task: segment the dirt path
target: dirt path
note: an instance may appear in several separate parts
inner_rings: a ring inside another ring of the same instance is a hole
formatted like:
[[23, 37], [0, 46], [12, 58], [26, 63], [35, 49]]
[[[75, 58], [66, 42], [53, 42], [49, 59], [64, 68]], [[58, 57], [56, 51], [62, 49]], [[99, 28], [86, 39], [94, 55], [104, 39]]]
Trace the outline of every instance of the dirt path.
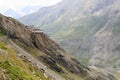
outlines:
[[39, 69], [44, 69], [47, 74], [54, 78], [56, 79], [54, 80], [66, 80], [64, 78], [57, 74], [53, 71], [48, 68], [39, 61], [36, 59], [31, 55], [27, 52], [15, 44], [13, 41], [9, 40], [13, 48], [19, 51], [21, 54], [22, 55], [26, 56], [27, 58], [31, 60], [32, 63], [37, 65]]

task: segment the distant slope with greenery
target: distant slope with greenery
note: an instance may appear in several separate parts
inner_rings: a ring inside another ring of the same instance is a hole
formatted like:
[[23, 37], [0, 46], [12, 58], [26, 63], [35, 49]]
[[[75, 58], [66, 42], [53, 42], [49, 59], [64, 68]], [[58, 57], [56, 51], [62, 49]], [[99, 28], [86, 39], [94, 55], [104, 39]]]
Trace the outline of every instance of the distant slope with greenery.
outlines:
[[[95, 56], [94, 51], [95, 48], [92, 46], [96, 46], [97, 47], [94, 42], [94, 35], [98, 33], [100, 31], [104, 29], [107, 31], [109, 30], [108, 28], [104, 28], [105, 26], [107, 27], [111, 26], [111, 35], [113, 35], [117, 37], [120, 37], [120, 25], [119, 18], [118, 20], [120, 13], [120, 7], [119, 5], [120, 1], [118, 0], [73, 0], [75, 1], [69, 0], [63, 0], [63, 1], [53, 6], [40, 9], [40, 10], [34, 13], [23, 17], [19, 19], [22, 22], [26, 24], [32, 24], [42, 29], [53, 39], [57, 42], [68, 52], [75, 56], [81, 61], [86, 64], [88, 64], [92, 65], [91, 60], [94, 56]], [[98, 58], [98, 61], [102, 61], [101, 60], [102, 55], [105, 54], [109, 54], [107, 55], [109, 56], [105, 62], [104, 67], [105, 67], [107, 63], [107, 67], [113, 65], [113, 66], [115, 65], [110, 63], [112, 60], [112, 55], [116, 53], [117, 52], [115, 52], [111, 50], [118, 46], [114, 44], [119, 44], [119, 38], [118, 41], [115, 41], [116, 38], [112, 38], [112, 39], [110, 42], [108, 39], [109, 45], [111, 42], [111, 49], [106, 49], [108, 48], [102, 47], [104, 50], [105, 51], [99, 53], [95, 52], [96, 54], [101, 56], [100, 58]], [[118, 58], [115, 58], [115, 59], [112, 63], [120, 62]], [[118, 53], [120, 52], [119, 48], [117, 48]], [[116, 21], [112, 24], [109, 23], [113, 23], [110, 21]], [[99, 65], [95, 65], [98, 66], [103, 66], [103, 64]], [[98, 36], [102, 36], [100, 33]], [[94, 65], [97, 63], [96, 61]], [[104, 39], [103, 42], [105, 41]], [[99, 43], [101, 42], [96, 42]], [[117, 54], [115, 55], [118, 56]]]

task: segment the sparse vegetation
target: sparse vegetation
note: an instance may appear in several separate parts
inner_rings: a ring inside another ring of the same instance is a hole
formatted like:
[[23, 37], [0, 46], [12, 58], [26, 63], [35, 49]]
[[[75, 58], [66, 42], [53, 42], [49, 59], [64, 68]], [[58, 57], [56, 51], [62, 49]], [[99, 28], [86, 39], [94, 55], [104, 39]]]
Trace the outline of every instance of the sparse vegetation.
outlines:
[[0, 35], [3, 35], [2, 30], [0, 30]]
[[0, 37], [4, 35], [3, 34], [0, 30]]
[[[0, 54], [3, 54], [1, 55], [0, 56], [0, 68], [6, 70], [6, 74], [5, 72], [4, 75], [3, 75], [0, 73], [1, 76], [9, 75], [10, 76], [6, 76], [5, 79], [17, 80], [16, 79], [22, 80], [26, 79], [24, 80], [37, 80], [41, 79], [43, 80], [47, 80], [47, 78], [45, 78], [42, 72], [38, 70], [37, 70], [35, 66], [30, 66], [34, 64], [28, 62], [24, 60], [19, 58], [18, 56], [17, 58], [17, 53], [18, 55], [17, 51], [16, 51], [13, 49], [9, 47], [8, 49], [7, 43], [6, 45], [4, 42], [0, 42], [0, 49], [1, 49], [5, 52], [0, 52]], [[5, 60], [5, 55], [6, 57], [5, 53], [8, 52], [9, 57]], [[33, 73], [34, 71], [34, 75]]]
[[3, 42], [0, 42], [0, 48], [4, 50], [8, 49], [7, 48]]
[[10, 79], [13, 80], [18, 79], [22, 80], [25, 79], [29, 80], [31, 79], [26, 77], [26, 73], [23, 71], [21, 71], [21, 69], [17, 67], [13, 66], [7, 61], [3, 62], [0, 62], [0, 67], [7, 70], [8, 71], [7, 75], [8, 73], [10, 75]]
[[116, 25], [113, 29], [113, 34], [116, 35], [120, 34], [120, 24], [118, 25]]
[[2, 28], [0, 28], [0, 36], [7, 34], [7, 30]]

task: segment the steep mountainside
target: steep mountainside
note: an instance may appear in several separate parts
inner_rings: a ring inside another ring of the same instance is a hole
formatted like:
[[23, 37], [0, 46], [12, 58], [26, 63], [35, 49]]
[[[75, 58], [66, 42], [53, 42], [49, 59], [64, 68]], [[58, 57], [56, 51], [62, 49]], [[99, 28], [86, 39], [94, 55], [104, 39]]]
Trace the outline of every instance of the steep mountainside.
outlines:
[[[42, 29], [53, 39], [59, 43], [67, 52], [72, 54], [76, 56], [78, 59], [86, 64], [90, 64], [89, 63], [92, 65], [107, 67], [115, 66], [116, 64], [113, 63], [117, 63], [118, 66], [119, 58], [119, 54], [120, 52], [119, 47], [119, 43], [120, 39], [118, 38], [120, 35], [120, 21], [119, 23], [120, 7], [119, 5], [120, 1], [118, 0], [73, 0], [75, 1], [69, 0], [63, 0], [62, 2], [56, 5], [49, 7], [40, 9], [40, 10], [35, 13], [31, 14], [20, 19], [20, 21], [26, 24], [33, 24], [40, 27]], [[103, 54], [105, 55], [104, 58], [107, 58], [107, 60], [102, 60], [103, 57]], [[102, 49], [98, 49], [102, 46], [103, 52], [99, 50], [101, 50]], [[104, 66], [103, 64], [99, 64], [101, 63], [101, 59], [104, 63]], [[100, 58], [97, 58], [97, 61], [95, 56], [99, 57]], [[113, 56], [115, 54], [114, 58], [113, 60]], [[96, 50], [97, 48], [97, 52]]]
[[8, 43], [8, 41], [9, 43], [8, 38], [4, 37], [0, 37], [0, 80], [23, 80], [23, 79], [30, 80], [41, 80], [39, 79], [45, 80], [49, 80], [44, 74], [43, 70], [41, 69], [43, 68], [39, 69], [38, 68], [35, 64], [34, 64], [29, 61], [29, 58], [27, 58], [18, 51], [20, 50], [15, 50], [12, 46], [12, 45]]
[[[2, 75], [1, 79], [8, 77], [8, 78], [15, 79], [23, 79], [32, 80], [30, 79], [36, 80], [40, 78], [44, 80], [87, 80], [118, 80], [115, 74], [112, 73], [107, 71], [103, 71], [99, 69], [95, 68], [89, 68], [83, 65], [78, 61], [70, 56], [66, 54], [66, 52], [53, 41], [46, 36], [40, 29], [33, 28], [29, 28], [29, 26], [26, 26], [22, 24], [16, 20], [12, 18], [8, 17], [6, 17], [0, 14], [0, 48], [1, 52], [0, 53], [4, 55], [0, 55], [0, 68], [2, 71], [2, 73], [0, 75]], [[27, 68], [23, 68], [24, 65]], [[20, 62], [18, 61], [19, 59], [20, 61]], [[34, 67], [35, 65], [35, 69]]]
[[115, 4], [116, 6], [115, 7], [111, 7], [112, 12], [111, 10], [108, 15], [109, 17], [108, 21], [104, 27], [95, 34], [94, 34], [92, 38], [92, 42], [93, 46], [92, 45], [92, 50], [91, 50], [94, 56], [92, 56], [92, 59], [91, 57], [90, 62], [96, 65], [102, 66], [103, 67], [108, 66], [112, 66], [114, 68], [120, 69], [120, 58], [119, 60], [120, 56], [120, 45], [119, 47], [120, 43], [120, 13], [118, 9], [120, 9], [119, 4], [117, 1]]

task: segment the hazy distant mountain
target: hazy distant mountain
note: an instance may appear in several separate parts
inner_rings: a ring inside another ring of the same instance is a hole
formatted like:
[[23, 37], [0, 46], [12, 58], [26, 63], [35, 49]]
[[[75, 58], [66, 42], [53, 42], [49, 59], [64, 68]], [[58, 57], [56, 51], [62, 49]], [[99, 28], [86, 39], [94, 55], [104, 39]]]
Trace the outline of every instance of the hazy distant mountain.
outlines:
[[120, 68], [120, 54], [119, 56], [120, 50], [120, 5], [120, 1], [118, 0], [72, 0], [63, 0], [63, 1], [59, 3], [56, 5], [50, 7], [42, 8], [38, 11], [32, 14], [25, 16], [20, 19], [21, 22], [28, 24], [33, 24], [40, 27], [41, 28], [48, 34], [49, 34], [51, 38], [55, 40], [62, 46], [70, 53], [78, 57], [78, 59], [87, 64], [103, 67], [106, 67]]
[[10, 8], [10, 9], [7, 10], [4, 14], [4, 15], [9, 16], [16, 18], [20, 18], [21, 16], [19, 13], [14, 10]]
[[17, 10], [11, 9], [11, 8], [7, 10], [4, 14], [4, 15], [9, 16], [15, 18], [16, 18], [16, 19], [29, 14], [35, 12], [41, 8], [41, 6], [27, 6], [22, 9], [20, 10], [15, 11]]
[[24, 7], [21, 11], [22, 14], [23, 12], [23, 15], [27, 15], [34, 12], [38, 11], [41, 7], [42, 6], [28, 6]]

